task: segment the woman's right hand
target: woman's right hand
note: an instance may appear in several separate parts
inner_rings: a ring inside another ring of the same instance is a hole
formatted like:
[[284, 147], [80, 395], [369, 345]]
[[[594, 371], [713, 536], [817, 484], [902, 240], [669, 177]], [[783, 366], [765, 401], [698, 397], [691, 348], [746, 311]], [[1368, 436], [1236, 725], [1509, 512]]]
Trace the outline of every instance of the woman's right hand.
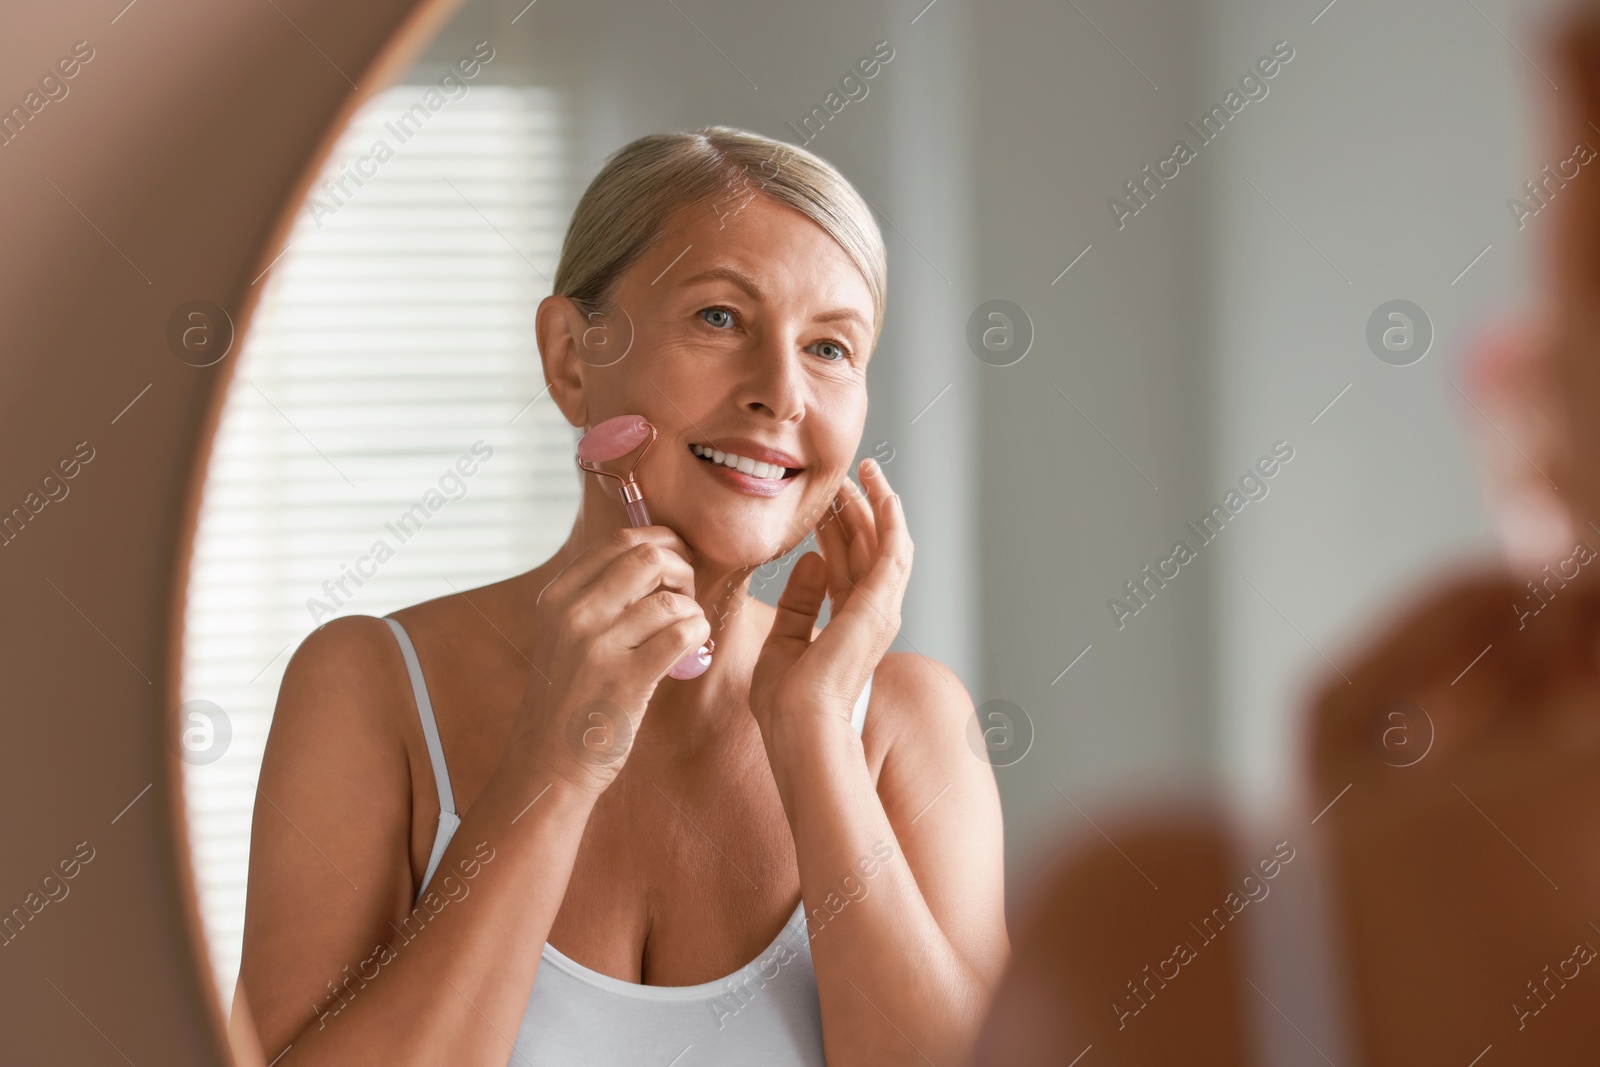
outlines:
[[652, 694], [669, 669], [687, 652], [707, 642], [712, 627], [695, 598], [689, 546], [664, 525], [620, 529], [568, 565], [540, 594], [535, 608], [536, 634], [528, 685], [510, 747], [527, 752], [551, 774], [597, 796], [611, 785], [626, 759]]

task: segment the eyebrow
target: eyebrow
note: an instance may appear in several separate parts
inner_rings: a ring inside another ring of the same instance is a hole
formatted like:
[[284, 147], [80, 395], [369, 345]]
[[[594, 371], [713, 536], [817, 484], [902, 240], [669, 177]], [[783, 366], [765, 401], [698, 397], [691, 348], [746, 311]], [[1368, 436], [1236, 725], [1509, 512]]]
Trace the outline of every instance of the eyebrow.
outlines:
[[[769, 300], [772, 294], [759, 286], [745, 274], [731, 267], [722, 266], [707, 269], [684, 280], [681, 284], [687, 286], [698, 282], [712, 280], [726, 280], [757, 300]], [[814, 315], [813, 322], [853, 321], [870, 334], [872, 327], [855, 308], [839, 308]]]

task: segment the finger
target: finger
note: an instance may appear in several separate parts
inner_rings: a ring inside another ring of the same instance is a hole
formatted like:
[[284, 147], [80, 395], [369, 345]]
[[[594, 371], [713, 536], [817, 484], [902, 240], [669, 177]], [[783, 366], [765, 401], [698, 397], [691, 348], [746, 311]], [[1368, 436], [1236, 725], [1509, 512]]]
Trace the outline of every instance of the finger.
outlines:
[[869, 489], [872, 493], [872, 510], [875, 517], [873, 553], [874, 561], [885, 559], [900, 560], [909, 568], [912, 546], [900, 498], [889, 483], [886, 475], [876, 460], [869, 460], [867, 472]]
[[647, 670], [658, 681], [689, 652], [704, 645], [711, 634], [711, 625], [702, 612], [691, 616], [679, 619], [662, 629], [633, 652], [640, 669]]
[[829, 594], [836, 608], [851, 589], [849, 536], [841, 516], [845, 490], [841, 488], [840, 493], [815, 527], [817, 541], [827, 567], [827, 579]]
[[615, 530], [584, 551], [553, 580], [541, 594], [541, 600], [554, 596], [559, 601], [564, 594], [567, 598], [574, 597], [596, 582], [616, 559], [642, 544], [651, 543], [671, 550], [685, 559], [692, 560], [693, 552], [678, 535], [665, 526], [623, 527]]
[[856, 483], [847, 478], [844, 484], [845, 500], [841, 518], [851, 535], [850, 570], [852, 581], [859, 581], [869, 572], [878, 547], [878, 534], [871, 504]]
[[588, 610], [604, 615], [614, 616], [657, 589], [663, 589], [692, 598], [695, 592], [693, 570], [688, 561], [668, 544], [657, 540], [645, 540], [614, 557], [592, 584], [578, 596]]
[[875, 528], [864, 528], [860, 535], [854, 538], [851, 543], [850, 568], [853, 583], [859, 583], [870, 571], [879, 548], [879, 538]]
[[864, 599], [868, 610], [875, 612], [897, 633], [901, 608], [912, 562], [913, 549], [898, 495], [890, 492], [880, 470], [870, 459], [874, 469], [867, 479], [875, 497], [876, 520], [875, 525], [876, 542], [875, 555], [866, 574], [855, 584], [855, 596], [845, 610], [854, 609], [856, 599]]
[[771, 644], [792, 641], [808, 645], [826, 592], [827, 568], [821, 556], [813, 552], [807, 552], [795, 562], [777, 605], [775, 618], [766, 643]]
[[682, 594], [660, 589], [644, 597], [617, 615], [607, 633], [607, 639], [611, 647], [626, 653], [634, 652], [663, 632], [686, 620], [705, 617], [704, 612], [696, 600]]

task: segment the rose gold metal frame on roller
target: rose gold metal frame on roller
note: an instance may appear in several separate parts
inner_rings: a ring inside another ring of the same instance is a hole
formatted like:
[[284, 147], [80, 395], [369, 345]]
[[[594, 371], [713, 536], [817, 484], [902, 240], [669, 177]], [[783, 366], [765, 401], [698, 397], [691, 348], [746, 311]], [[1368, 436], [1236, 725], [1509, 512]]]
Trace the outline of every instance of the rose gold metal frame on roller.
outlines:
[[581, 456], [575, 457], [579, 468], [590, 473], [616, 479], [620, 483], [619, 492], [623, 504], [632, 525], [636, 527], [651, 525], [649, 513], [643, 499], [642, 490], [634, 477], [634, 471], [657, 438], [657, 430], [651, 424], [648, 438], [625, 474], [618, 474], [605, 470], [597, 463], [584, 461]]

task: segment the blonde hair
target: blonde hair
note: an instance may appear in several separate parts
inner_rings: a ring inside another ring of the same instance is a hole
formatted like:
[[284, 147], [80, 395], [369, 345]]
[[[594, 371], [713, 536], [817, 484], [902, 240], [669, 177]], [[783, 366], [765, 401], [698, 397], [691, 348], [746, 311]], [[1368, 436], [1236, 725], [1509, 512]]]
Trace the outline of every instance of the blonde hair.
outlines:
[[692, 131], [651, 134], [637, 139], [615, 152], [585, 189], [565, 235], [552, 293], [570, 298], [584, 314], [608, 309], [614, 288], [621, 275], [657, 242], [669, 217], [680, 208], [707, 203], [724, 218], [737, 211], [753, 195], [764, 195], [805, 215], [830, 235], [853, 261], [867, 283], [874, 304], [873, 343], [882, 331], [887, 297], [886, 252], [880, 230], [861, 195], [831, 164], [805, 149], [741, 129], [713, 125]]

